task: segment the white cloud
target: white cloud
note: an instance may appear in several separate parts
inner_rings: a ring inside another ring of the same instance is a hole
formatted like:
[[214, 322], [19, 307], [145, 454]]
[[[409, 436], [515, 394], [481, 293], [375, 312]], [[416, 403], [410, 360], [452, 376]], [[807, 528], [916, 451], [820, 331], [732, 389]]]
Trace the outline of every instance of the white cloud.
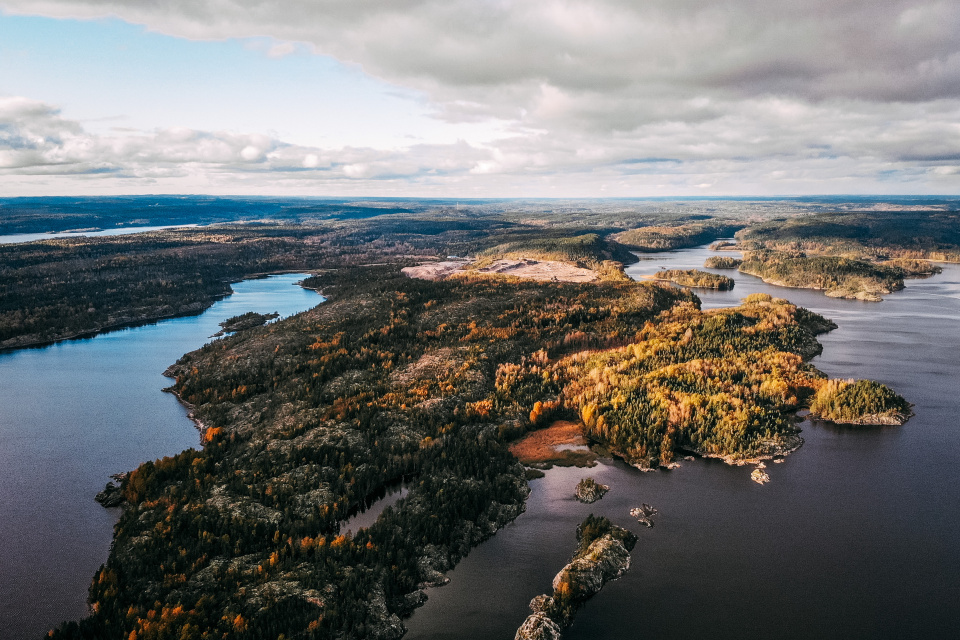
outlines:
[[416, 145], [404, 150], [380, 150], [365, 148], [322, 149], [289, 144], [263, 135], [199, 131], [183, 128], [174, 128], [151, 132], [119, 132], [110, 136], [88, 133], [79, 123], [63, 118], [55, 107], [40, 102], [17, 97], [0, 98], [0, 183], [11, 196], [19, 188], [36, 182], [31, 176], [57, 176], [63, 181], [80, 176], [98, 176], [114, 185], [120, 180], [132, 188], [144, 185], [155, 185], [164, 181], [183, 184], [183, 177], [198, 183], [214, 180], [255, 183], [260, 187], [272, 181], [294, 180], [315, 185], [359, 180], [416, 180], [422, 177], [465, 174], [490, 153], [461, 143], [452, 145]]
[[271, 57], [309, 49], [360, 65], [369, 74], [425, 93], [439, 117], [453, 121], [505, 120], [512, 136], [484, 145], [418, 145], [405, 150], [342, 149], [335, 151], [289, 145], [263, 136], [173, 130], [108, 137], [90, 136], [47, 105], [22, 100], [0, 116], [18, 123], [0, 131], [0, 162], [7, 172], [97, 171], [163, 180], [162, 172], [182, 163], [194, 174], [225, 180], [232, 174], [268, 173], [278, 179], [337, 186], [364, 183], [371, 191], [384, 188], [488, 189], [487, 196], [524, 188], [539, 190], [621, 189], [637, 194], [666, 189], [728, 193], [831, 192], [882, 188], [960, 190], [956, 175], [940, 168], [956, 166], [960, 153], [960, 4], [949, 0], [733, 0], [721, 3], [704, 0], [369, 0], [171, 0], [0, 0], [0, 7], [14, 13], [87, 18], [114, 15], [164, 33], [194, 39], [244, 38]]
[[62, 117], [56, 107], [23, 98], [0, 98], [0, 183], [8, 194], [44, 192], [54, 184], [58, 193], [97, 188], [117, 192], [187, 191], [415, 195], [597, 195], [613, 195], [838, 193], [843, 192], [955, 192], [960, 184], [956, 166], [960, 158], [960, 105], [949, 99], [920, 105], [850, 101], [813, 104], [804, 101], [768, 97], [746, 100], [713, 101], [691, 107], [710, 109], [701, 119], [661, 119], [628, 131], [600, 137], [588, 131], [533, 131], [503, 139], [485, 148], [463, 142], [443, 145], [418, 144], [402, 149], [343, 148], [329, 149], [297, 145], [262, 135], [174, 128], [150, 132], [125, 131], [102, 135], [88, 132], [78, 123]]

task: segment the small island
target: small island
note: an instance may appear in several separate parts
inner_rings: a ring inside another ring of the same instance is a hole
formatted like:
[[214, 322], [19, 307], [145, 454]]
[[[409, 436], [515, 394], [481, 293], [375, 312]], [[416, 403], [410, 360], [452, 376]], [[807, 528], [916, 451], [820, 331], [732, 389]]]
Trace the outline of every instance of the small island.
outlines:
[[708, 248], [713, 251], [739, 251], [743, 248], [736, 242], [725, 240], [721, 240], [713, 243]]
[[783, 251], [761, 250], [746, 252], [738, 271], [759, 277], [768, 283], [781, 286], [822, 290], [827, 296], [868, 301], [882, 301], [881, 296], [904, 288], [904, 271], [900, 268], [874, 264], [859, 260], [833, 256], [810, 256], [798, 251], [787, 252]]
[[903, 425], [912, 414], [909, 403], [901, 396], [884, 385], [870, 380], [850, 380], [834, 379], [826, 381], [816, 394], [810, 406], [811, 413], [818, 418], [840, 424], [863, 425]]
[[659, 513], [657, 509], [648, 504], [644, 503], [639, 507], [636, 507], [630, 510], [629, 514], [637, 519], [638, 523], [643, 524], [649, 528], [653, 528], [654, 524], [651, 517]]
[[558, 640], [564, 628], [571, 625], [578, 609], [608, 582], [621, 576], [630, 568], [630, 553], [637, 541], [637, 536], [627, 530], [614, 525], [606, 517], [596, 517], [591, 514], [577, 528], [578, 549], [572, 560], [553, 579], [553, 594], [536, 596], [530, 603], [532, 612], [518, 630], [514, 640]]
[[736, 269], [744, 262], [740, 259], [734, 258], [727, 256], [712, 256], [705, 261], [704, 266], [706, 268], [721, 269]]
[[609, 490], [609, 486], [598, 483], [591, 477], [581, 479], [577, 485], [575, 494], [578, 501], [589, 504], [600, 500]]
[[253, 312], [248, 312], [227, 319], [219, 323], [222, 329], [213, 337], [218, 337], [230, 333], [234, 333], [264, 325], [269, 321], [279, 317], [279, 313], [264, 314]]
[[724, 291], [733, 289], [735, 282], [732, 278], [695, 269], [688, 270], [663, 270], [656, 273], [655, 277], [659, 279], [671, 281], [682, 286], [711, 289]]

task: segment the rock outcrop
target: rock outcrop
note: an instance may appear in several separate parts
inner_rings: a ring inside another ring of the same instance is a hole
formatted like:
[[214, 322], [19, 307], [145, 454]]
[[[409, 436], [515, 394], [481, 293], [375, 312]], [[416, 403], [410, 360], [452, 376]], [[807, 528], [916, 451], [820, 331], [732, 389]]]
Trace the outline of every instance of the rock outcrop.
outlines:
[[769, 482], [770, 478], [768, 474], [764, 471], [765, 466], [762, 462], [751, 472], [751, 479], [755, 482], [762, 485]]
[[562, 631], [559, 625], [543, 612], [538, 612], [529, 616], [524, 622], [518, 630], [514, 640], [559, 640]]
[[639, 507], [637, 507], [630, 510], [630, 515], [637, 518], [638, 523], [645, 524], [648, 528], [653, 527], [654, 524], [651, 518], [658, 513], [658, 510], [648, 504], [644, 503]]
[[98, 492], [94, 499], [105, 508], [111, 508], [120, 506], [125, 500], [121, 489], [115, 483], [108, 482], [102, 491]]
[[591, 543], [584, 552], [579, 554], [554, 577], [553, 584], [554, 593], [568, 591], [568, 599], [579, 603], [591, 597], [601, 589], [606, 582], [620, 577], [630, 568], [630, 553], [621, 541], [608, 534]]
[[125, 497], [122, 490], [122, 484], [129, 472], [122, 472], [120, 473], [111, 475], [111, 481], [105, 485], [104, 489], [96, 494], [95, 500], [105, 508], [112, 508], [121, 506], [125, 501]]
[[578, 501], [589, 504], [601, 499], [609, 490], [610, 486], [597, 483], [594, 479], [589, 477], [581, 479], [576, 488], [575, 495]]
[[623, 575], [631, 567], [630, 551], [638, 540], [634, 534], [611, 523], [605, 518], [596, 518], [591, 515], [578, 527], [579, 549], [570, 562], [553, 579], [553, 596], [539, 595], [531, 600], [530, 607], [533, 612], [524, 622], [515, 634], [515, 640], [558, 640], [563, 629], [571, 624], [576, 612], [583, 603], [601, 590], [604, 584]]

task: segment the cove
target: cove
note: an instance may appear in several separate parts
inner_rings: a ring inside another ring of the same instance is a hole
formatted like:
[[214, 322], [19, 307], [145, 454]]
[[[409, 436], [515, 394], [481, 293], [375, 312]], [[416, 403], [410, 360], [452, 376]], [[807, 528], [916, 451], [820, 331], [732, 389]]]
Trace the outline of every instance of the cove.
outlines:
[[[730, 292], [696, 291], [705, 308], [732, 306], [751, 293], [761, 292], [784, 298], [834, 320], [840, 328], [819, 338], [825, 349], [812, 363], [831, 377], [870, 378], [889, 385], [915, 404], [915, 415], [905, 426], [860, 428], [810, 422], [801, 423], [806, 444], [779, 464], [766, 465], [772, 482], [762, 486], [750, 481], [751, 467], [730, 467], [716, 460], [686, 460], [678, 470], [643, 473], [612, 459], [592, 469], [554, 469], [532, 482], [526, 511], [449, 571], [450, 584], [427, 590], [429, 599], [407, 622], [406, 640], [510, 639], [529, 612], [529, 599], [548, 590], [552, 579], [576, 549], [575, 528], [590, 513], [602, 515], [639, 535], [631, 570], [584, 605], [564, 640], [648, 637], [661, 639], [752, 638], [823, 639], [953, 637], [960, 614], [960, 550], [956, 533], [960, 528], [960, 445], [958, 380], [960, 376], [960, 265], [943, 265], [944, 273], [925, 280], [906, 280], [906, 288], [876, 303], [828, 298], [818, 291], [776, 287], [736, 271], [716, 270], [737, 280]], [[636, 279], [664, 268], [700, 268], [713, 252], [702, 248], [643, 255], [626, 272]], [[586, 475], [612, 487], [604, 499], [586, 506], [573, 499], [576, 483]], [[627, 512], [644, 501], [660, 510], [652, 530], [638, 524]]]
[[90, 578], [107, 558], [119, 510], [105, 510], [92, 499], [113, 473], [135, 469], [139, 464], [199, 445], [199, 434], [174, 396], [161, 391], [172, 382], [161, 373], [180, 356], [208, 342], [222, 320], [249, 311], [289, 316], [314, 307], [325, 299], [316, 293], [295, 285], [310, 274], [285, 274], [233, 284], [233, 294], [219, 301], [201, 315], [164, 320], [154, 324], [112, 331], [93, 337], [0, 354], [0, 504], [3, 508], [0, 534], [0, 637], [11, 640], [38, 639], [59, 622], [86, 616], [86, 596]]

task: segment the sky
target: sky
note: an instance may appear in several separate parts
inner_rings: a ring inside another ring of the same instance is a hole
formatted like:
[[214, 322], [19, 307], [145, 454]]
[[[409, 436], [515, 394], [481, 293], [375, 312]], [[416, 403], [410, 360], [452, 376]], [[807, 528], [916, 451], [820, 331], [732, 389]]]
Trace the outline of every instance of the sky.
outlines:
[[0, 194], [7, 196], [190, 193], [245, 195], [469, 197], [627, 197], [850, 194], [960, 194], [960, 3], [952, 0], [495, 0], [0, 0]]

